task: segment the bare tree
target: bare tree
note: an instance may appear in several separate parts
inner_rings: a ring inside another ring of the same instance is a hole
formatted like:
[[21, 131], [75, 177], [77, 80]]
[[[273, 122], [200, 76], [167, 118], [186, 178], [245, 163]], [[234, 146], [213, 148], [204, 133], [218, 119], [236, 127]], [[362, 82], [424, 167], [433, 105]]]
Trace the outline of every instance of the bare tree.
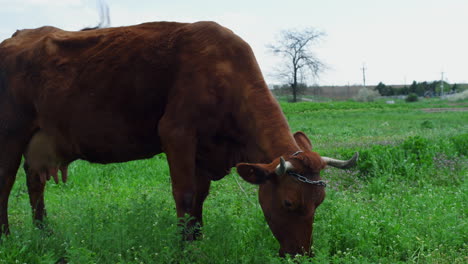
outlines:
[[318, 31], [312, 28], [308, 28], [303, 30], [285, 30], [281, 32], [279, 40], [277, 40], [275, 44], [268, 45], [267, 48], [277, 55], [282, 56], [286, 63], [279, 71], [279, 77], [287, 80], [292, 90], [293, 96], [293, 101], [297, 102], [298, 87], [298, 80], [299, 78], [303, 79], [305, 74], [310, 73], [313, 78], [317, 78], [320, 72], [324, 70], [325, 66], [315, 55], [312, 51], [312, 45], [321, 39], [325, 34], [324, 32]]

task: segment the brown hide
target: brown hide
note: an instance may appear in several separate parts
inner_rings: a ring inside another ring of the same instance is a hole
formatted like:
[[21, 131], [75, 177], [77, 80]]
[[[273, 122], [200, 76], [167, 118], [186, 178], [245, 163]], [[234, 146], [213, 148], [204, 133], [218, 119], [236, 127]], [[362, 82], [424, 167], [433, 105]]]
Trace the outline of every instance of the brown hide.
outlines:
[[[302, 134], [295, 140], [280, 108], [268, 89], [249, 45], [229, 30], [213, 22], [183, 23], [160, 22], [124, 27], [70, 32], [51, 27], [17, 31], [13, 36], [0, 44], [0, 227], [8, 234], [7, 201], [22, 154], [26, 156], [28, 188], [35, 219], [41, 220], [45, 213], [43, 197], [44, 183], [38, 179], [41, 174], [54, 172], [77, 159], [100, 163], [120, 162], [151, 157], [163, 151], [167, 154], [178, 218], [188, 214], [194, 217], [187, 225], [202, 224], [202, 204], [208, 193], [211, 180], [222, 179], [236, 163], [240, 175], [249, 182], [260, 184], [259, 199], [268, 223], [281, 246], [280, 253], [307, 253], [310, 249], [312, 226], [315, 209], [324, 199], [324, 188], [299, 182], [287, 174], [279, 175], [274, 174], [280, 155], [293, 165], [296, 172], [313, 179], [319, 179], [319, 172], [325, 165], [318, 154], [311, 151], [310, 141]], [[198, 233], [186, 235], [186, 239], [195, 239]], [[305, 152], [291, 156], [301, 148]]]

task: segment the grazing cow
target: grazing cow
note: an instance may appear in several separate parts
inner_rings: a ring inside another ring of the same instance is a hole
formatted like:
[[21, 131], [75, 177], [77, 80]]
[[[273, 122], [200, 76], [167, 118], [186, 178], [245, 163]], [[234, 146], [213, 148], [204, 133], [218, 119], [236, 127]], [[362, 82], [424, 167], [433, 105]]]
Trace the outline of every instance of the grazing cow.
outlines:
[[[268, 224], [280, 244], [280, 254], [307, 254], [310, 250], [314, 212], [325, 197], [324, 184], [318, 173], [327, 165], [343, 168], [355, 165], [357, 154], [347, 162], [324, 157], [314, 152], [307, 136], [301, 132], [292, 134], [280, 107], [267, 88], [250, 46], [229, 30], [213, 22], [183, 23], [160, 22], [124, 27], [71, 32], [52, 27], [22, 30], [0, 44], [0, 227], [6, 235], [9, 231], [7, 212], [8, 199], [23, 153], [31, 205], [36, 220], [42, 220], [45, 213], [43, 196], [45, 181], [51, 174], [58, 182], [57, 171], [62, 169], [62, 176], [66, 178], [66, 166], [77, 158], [102, 164], [148, 158], [162, 152], [167, 154], [178, 218], [190, 214], [189, 228], [202, 224], [202, 204], [209, 193], [210, 181], [222, 179], [234, 165], [243, 180], [259, 185], [259, 200]], [[186, 239], [195, 239], [198, 232], [186, 234]]]

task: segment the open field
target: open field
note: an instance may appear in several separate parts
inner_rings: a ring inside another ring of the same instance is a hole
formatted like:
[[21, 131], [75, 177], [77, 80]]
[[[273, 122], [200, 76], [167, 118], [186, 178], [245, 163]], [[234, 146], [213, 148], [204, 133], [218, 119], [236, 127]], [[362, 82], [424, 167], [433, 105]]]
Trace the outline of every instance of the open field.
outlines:
[[327, 197], [317, 211], [314, 228], [314, 258], [299, 257], [296, 262], [289, 258], [281, 259], [277, 257], [278, 244], [268, 228], [257, 200], [256, 187], [243, 181], [234, 171], [222, 180], [212, 184], [211, 193], [204, 205], [204, 236], [202, 240], [190, 243], [180, 241], [169, 179], [169, 170], [163, 153], [152, 159], [105, 166], [79, 161], [70, 166], [68, 183], [56, 185], [49, 181], [46, 192], [46, 204], [48, 215], [46, 231], [37, 230], [33, 227], [23, 170], [19, 172], [10, 199], [9, 208], [11, 235], [0, 244], [0, 263], [55, 263], [66, 258], [69, 263], [397, 263], [468, 263], [468, 228], [467, 224], [468, 192], [468, 113], [460, 111], [426, 112], [422, 108], [467, 107], [467, 101], [453, 105], [438, 99], [410, 104], [399, 101], [395, 104], [342, 102], [281, 104], [293, 131], [302, 130], [308, 134], [316, 150], [323, 155], [347, 158], [355, 151], [360, 151], [361, 157], [357, 167], [348, 171], [327, 168], [321, 175], [328, 181]]

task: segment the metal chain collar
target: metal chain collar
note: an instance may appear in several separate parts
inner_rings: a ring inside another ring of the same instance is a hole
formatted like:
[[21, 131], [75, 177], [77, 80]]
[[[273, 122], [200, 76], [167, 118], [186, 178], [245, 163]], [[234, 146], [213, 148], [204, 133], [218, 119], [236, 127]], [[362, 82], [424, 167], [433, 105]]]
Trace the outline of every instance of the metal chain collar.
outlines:
[[321, 186], [326, 187], [326, 183], [323, 180], [313, 181], [309, 179], [302, 175], [292, 172], [286, 172], [290, 175], [294, 177], [301, 182], [307, 183], [309, 184]]
[[[292, 172], [286, 172], [290, 175], [294, 177], [301, 182], [307, 183], [309, 184], [321, 186], [326, 187], [326, 183], [323, 181], [322, 180], [314, 181], [311, 180], [302, 175]], [[299, 155], [297, 154], [304, 152], [300, 150], [292, 154], [292, 156], [294, 156]]]

